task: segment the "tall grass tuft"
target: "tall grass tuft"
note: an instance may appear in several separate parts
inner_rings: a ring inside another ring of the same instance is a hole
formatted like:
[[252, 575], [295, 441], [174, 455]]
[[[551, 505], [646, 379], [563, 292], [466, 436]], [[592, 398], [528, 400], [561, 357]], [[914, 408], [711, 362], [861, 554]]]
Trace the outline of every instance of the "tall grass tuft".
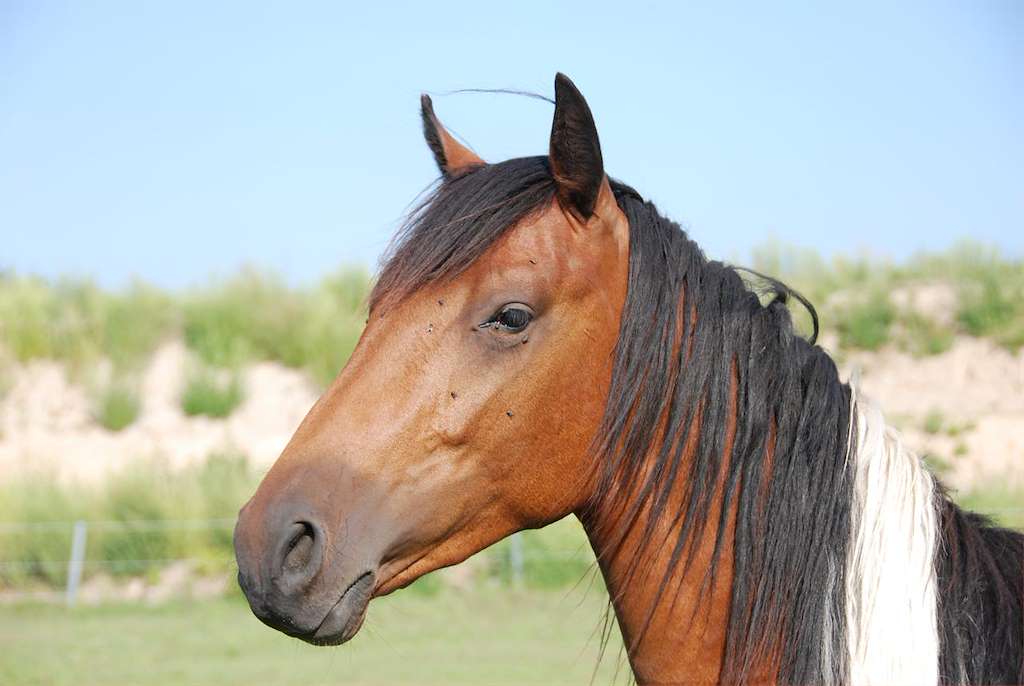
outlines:
[[95, 405], [94, 414], [96, 421], [105, 428], [111, 431], [120, 431], [135, 422], [140, 413], [141, 403], [137, 388], [129, 382], [122, 380], [114, 380], [101, 389], [94, 400]]
[[189, 416], [206, 416], [214, 418], [227, 418], [243, 401], [243, 388], [237, 372], [232, 370], [214, 369], [204, 365], [198, 365], [189, 373], [181, 400], [183, 412]]
[[872, 293], [864, 300], [851, 304], [837, 312], [837, 327], [839, 335], [840, 345], [844, 347], [868, 350], [877, 350], [890, 340], [891, 327], [896, 317], [895, 309], [885, 293], [877, 291]]

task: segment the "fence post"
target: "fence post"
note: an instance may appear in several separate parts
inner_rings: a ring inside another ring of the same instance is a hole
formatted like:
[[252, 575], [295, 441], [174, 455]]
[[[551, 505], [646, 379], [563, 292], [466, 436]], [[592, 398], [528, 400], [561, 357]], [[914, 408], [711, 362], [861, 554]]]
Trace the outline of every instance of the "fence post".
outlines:
[[517, 532], [510, 538], [509, 558], [511, 573], [511, 578], [514, 586], [518, 587], [523, 585], [523, 567], [524, 569], [522, 534]]
[[68, 607], [73, 607], [76, 602], [77, 594], [81, 579], [85, 554], [87, 531], [87, 525], [85, 521], [79, 520], [74, 524], [68, 568], [66, 594], [66, 603]]

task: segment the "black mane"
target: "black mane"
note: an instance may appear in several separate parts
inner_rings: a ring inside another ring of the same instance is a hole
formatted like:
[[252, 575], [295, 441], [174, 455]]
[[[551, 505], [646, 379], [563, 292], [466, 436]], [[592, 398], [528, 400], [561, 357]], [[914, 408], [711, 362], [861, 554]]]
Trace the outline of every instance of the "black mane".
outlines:
[[[854, 480], [848, 462], [855, 451], [850, 387], [840, 382], [835, 364], [821, 348], [795, 334], [785, 300], [791, 294], [811, 306], [777, 281], [769, 280], [775, 296], [764, 305], [732, 266], [708, 260], [684, 231], [628, 186], [612, 181], [612, 188], [630, 228], [629, 284], [615, 353], [613, 377], [603, 421], [594, 438], [600, 484], [590, 506], [629, 505], [611, 537], [620, 541], [631, 526], [643, 526], [646, 545], [670, 545], [672, 563], [659, 588], [670, 597], [672, 571], [692, 562], [693, 543], [711, 531], [717, 544], [704, 586], [712, 585], [730, 523], [735, 524], [731, 608], [724, 658], [723, 681], [745, 682], [755, 665], [775, 664], [781, 681], [798, 684], [844, 682], [848, 673], [845, 627], [845, 580]], [[556, 195], [547, 157], [530, 157], [482, 166], [443, 181], [412, 214], [385, 263], [371, 298], [371, 308], [403, 298], [432, 280], [456, 277], [518, 222], [547, 207]], [[994, 549], [984, 548], [980, 525], [954, 509], [946, 512], [945, 555], [937, 566], [940, 583], [960, 587], [993, 569], [1008, 574]], [[1003, 580], [985, 598], [984, 620], [1020, 621], [1022, 608], [1007, 610], [989, 607], [1013, 595]], [[940, 627], [944, 646], [956, 652], [981, 639], [973, 629], [950, 633]], [[983, 538], [1008, 549], [1021, 546], [1021, 536], [1005, 531]], [[671, 541], [655, 540], [655, 525], [671, 520]], [[961, 623], [946, 610], [971, 604], [948, 599], [939, 621]], [[993, 668], [972, 670], [972, 674], [994, 675]], [[691, 461], [681, 459], [686, 449], [694, 449]], [[1010, 630], [1005, 642], [1021, 637]]]
[[[716, 522], [714, 559], [705, 576], [708, 589], [716, 571], [728, 525], [735, 523], [732, 602], [724, 659], [723, 682], [743, 682], [756, 665], [778, 661], [779, 675], [788, 683], [837, 683], [846, 672], [843, 626], [846, 547], [849, 537], [852, 478], [845, 466], [850, 437], [851, 396], [828, 355], [793, 332], [784, 290], [764, 306], [732, 267], [707, 259], [683, 231], [635, 194], [622, 189], [616, 196], [630, 223], [630, 277], [605, 420], [599, 432], [604, 477], [601, 492], [638, 494], [621, 528], [631, 527], [646, 502], [652, 504], [642, 539], [655, 544], [655, 525], [669, 517], [673, 525], [671, 569], [690, 564], [709, 522]], [[671, 496], [682, 492], [684, 505], [678, 511], [668, 508]], [[654, 428], [665, 418], [665, 432], [659, 438]], [[689, 464], [682, 459], [686, 449], [695, 449]], [[661, 592], [673, 593], [665, 576]]]

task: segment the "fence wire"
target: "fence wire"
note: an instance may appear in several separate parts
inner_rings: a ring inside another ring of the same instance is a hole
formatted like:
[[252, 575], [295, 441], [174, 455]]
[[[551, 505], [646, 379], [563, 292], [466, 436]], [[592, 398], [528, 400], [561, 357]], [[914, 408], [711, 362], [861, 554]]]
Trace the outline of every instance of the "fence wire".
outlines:
[[[230, 544], [236, 518], [208, 519], [152, 520], [147, 519], [31, 522], [0, 522], [0, 597], [17, 599], [19, 590], [31, 598], [65, 598], [69, 604], [74, 604], [80, 583], [100, 573], [116, 577], [132, 577], [184, 564], [205, 574], [234, 574], [238, 567]], [[540, 567], [571, 567], [577, 571], [590, 567], [594, 559], [589, 547], [582, 543], [574, 549], [557, 549], [544, 545], [523, 546], [523, 534], [515, 534], [508, 540], [483, 552], [490, 575], [521, 585], [526, 575]], [[176, 547], [209, 554], [165, 555]]]
[[[231, 544], [231, 534], [237, 521], [234, 517], [206, 519], [155, 520], [151, 519], [26, 522], [0, 522], [0, 592], [8, 597], [22, 589], [31, 589], [25, 595], [65, 597], [73, 604], [77, 588], [83, 579], [104, 573], [117, 577], [143, 574], [181, 564], [187, 564], [206, 573], [234, 574], [237, 567]], [[543, 544], [524, 545], [523, 534], [515, 534], [506, 541], [483, 552], [493, 574], [515, 584], [521, 584], [527, 575], [541, 568], [545, 574], [569, 578], [593, 565], [593, 555], [584, 540], [574, 549], [556, 548]], [[1024, 506], [993, 509], [986, 514], [1014, 517], [1024, 514]], [[175, 546], [201, 551], [205, 554], [170, 554]], [[40, 584], [51, 587], [52, 591], [40, 590]], [[559, 567], [572, 569], [558, 574]], [[196, 541], [195, 536], [207, 538]]]

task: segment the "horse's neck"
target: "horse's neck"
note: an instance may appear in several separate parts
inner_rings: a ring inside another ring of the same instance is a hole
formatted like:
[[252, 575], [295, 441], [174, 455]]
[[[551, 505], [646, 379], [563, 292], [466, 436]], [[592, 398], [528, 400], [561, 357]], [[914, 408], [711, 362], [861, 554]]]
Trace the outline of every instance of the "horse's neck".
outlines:
[[[635, 677], [640, 684], [657, 683], [715, 684], [722, 678], [733, 583], [735, 510], [711, 508], [704, 526], [694, 529], [689, 546], [681, 557], [672, 555], [679, 533], [680, 519], [672, 514], [685, 509], [683, 488], [670, 496], [652, 531], [647, 526], [647, 508], [632, 512], [628, 505], [640, 496], [622, 493], [589, 510], [581, 518], [596, 555], [617, 617]], [[770, 684], [777, 670], [767, 665], [751, 665], [747, 677], [750, 683]], [[729, 455], [736, 423], [729, 421], [724, 453]], [[683, 455], [684, 462], [695, 458], [696, 441], [692, 438]], [[725, 517], [717, 562], [713, 562], [721, 517]], [[724, 483], [719, 481], [713, 499], [722, 502]], [[633, 482], [636, 491], [644, 477]]]
[[[854, 472], [855, 498], [846, 585], [846, 621], [851, 676], [863, 683], [934, 683], [938, 658], [935, 587], [932, 565], [936, 547], [932, 479], [915, 455], [905, 451], [876, 408], [861, 399], [854, 425], [856, 453], [847, 457]], [[701, 529], [690, 565], [672, 564], [673, 522], [669, 516], [652, 538], [645, 538], [644, 518], [641, 514], [623, 535], [619, 534], [621, 517], [612, 507], [594, 510], [583, 518], [607, 584], [637, 680], [641, 683], [671, 682], [716, 683], [721, 676], [733, 581], [734, 521], [727, 521], [714, 579], [707, 585], [718, 526], [717, 519]], [[771, 682], [775, 669], [756, 665], [749, 678], [752, 683]], [[664, 510], [677, 513], [682, 504], [681, 499]]]
[[714, 548], [714, 529], [710, 526], [692, 562], [685, 572], [678, 569], [669, 575], [664, 590], [659, 593], [670, 564], [673, 537], [663, 545], [651, 545], [642, 540], [644, 526], [637, 524], [620, 540], [617, 535], [613, 541], [601, 532], [612, 530], [611, 522], [603, 521], [601, 512], [585, 518], [584, 524], [598, 559], [618, 621], [633, 672], [638, 683], [719, 683], [728, 620], [732, 577], [732, 554], [731, 535], [723, 553], [717, 577], [708, 591], [701, 592]]
[[[710, 508], [706, 522], [692, 530], [686, 551], [681, 557], [672, 553], [680, 534], [681, 518], [674, 515], [687, 509], [682, 481], [664, 506], [653, 530], [647, 526], [649, 512], [646, 506], [638, 512], [629, 508], [643, 497], [638, 493], [618, 492], [592, 508], [581, 518], [602, 570], [637, 683], [661, 683], [714, 684], [722, 678], [732, 594], [735, 520], [732, 508], [723, 513], [717, 507]], [[752, 665], [748, 677], [751, 683], [772, 684], [774, 672], [769, 665]], [[685, 464], [696, 458], [699, 430], [691, 433], [680, 460]], [[735, 415], [728, 416], [723, 456], [731, 453], [736, 427]], [[724, 497], [724, 468], [711, 498], [720, 504]], [[633, 480], [631, 490], [638, 491], [648, 475], [643, 473]], [[723, 516], [727, 518], [718, 542], [719, 525]], [[729, 414], [736, 412], [732, 401]], [[730, 391], [735, 399], [736, 386]]]

